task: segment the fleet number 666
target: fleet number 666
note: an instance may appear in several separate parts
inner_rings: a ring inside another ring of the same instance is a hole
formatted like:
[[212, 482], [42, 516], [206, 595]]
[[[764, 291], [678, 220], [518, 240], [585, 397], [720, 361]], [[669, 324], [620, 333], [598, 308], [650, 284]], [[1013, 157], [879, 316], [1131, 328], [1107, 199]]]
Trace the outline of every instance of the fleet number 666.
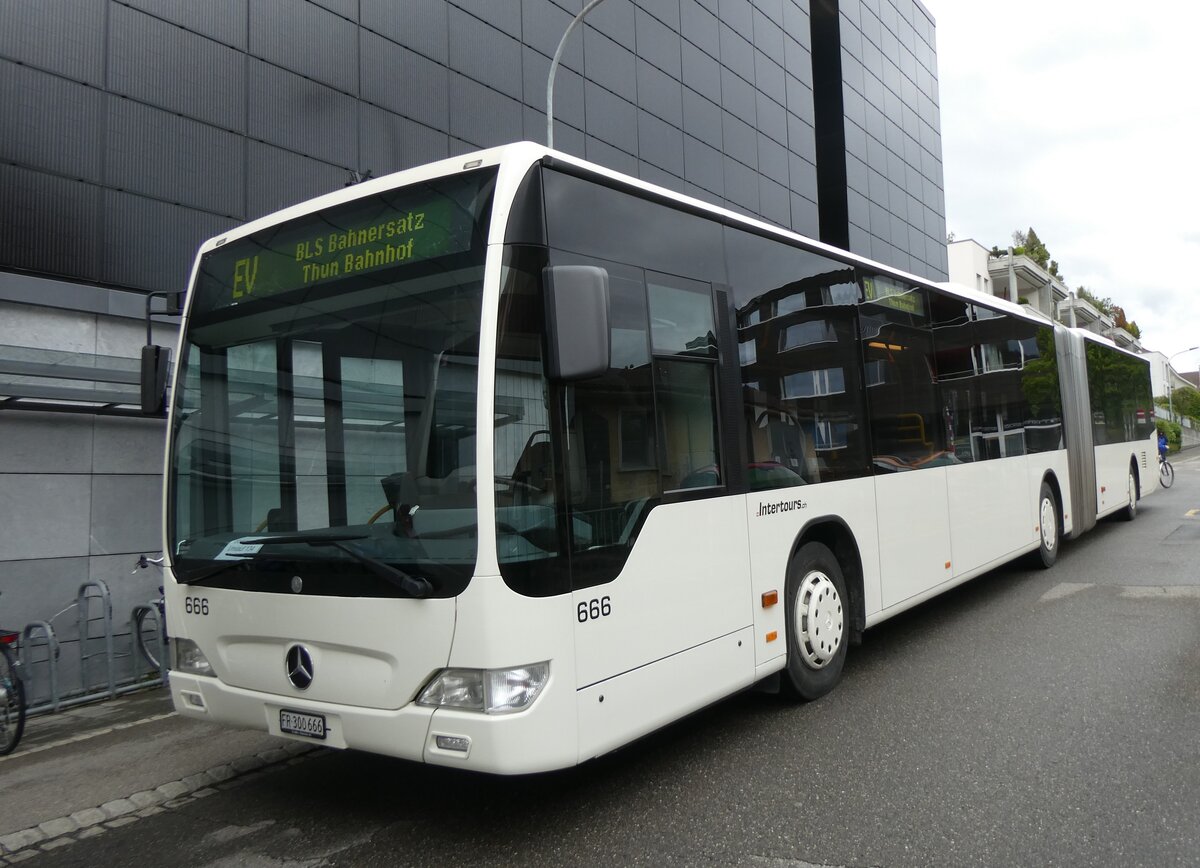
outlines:
[[581, 623], [607, 616], [611, 614], [611, 599], [608, 595], [603, 597], [579, 602], [577, 609], [577, 620]]

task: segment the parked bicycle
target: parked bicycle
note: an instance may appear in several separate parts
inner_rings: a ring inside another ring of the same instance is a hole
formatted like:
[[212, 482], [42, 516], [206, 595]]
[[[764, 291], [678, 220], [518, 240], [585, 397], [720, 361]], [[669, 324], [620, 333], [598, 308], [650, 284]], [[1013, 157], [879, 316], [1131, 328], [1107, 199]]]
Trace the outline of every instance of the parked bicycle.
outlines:
[[1170, 488], [1174, 481], [1175, 475], [1174, 469], [1164, 455], [1160, 454], [1159, 458], [1160, 462], [1160, 481], [1163, 488]]
[[[138, 649], [145, 660], [156, 670], [163, 671], [166, 663], [166, 651], [169, 646], [166, 625], [163, 586], [159, 585], [159, 598], [135, 607], [132, 613], [134, 638]], [[131, 574], [135, 574], [141, 569], [146, 569], [152, 564], [162, 568], [163, 558], [156, 559], [141, 555]]]
[[0, 756], [7, 755], [15, 749], [23, 733], [26, 717], [26, 698], [19, 670], [18, 659], [14, 649], [19, 633], [0, 628]]

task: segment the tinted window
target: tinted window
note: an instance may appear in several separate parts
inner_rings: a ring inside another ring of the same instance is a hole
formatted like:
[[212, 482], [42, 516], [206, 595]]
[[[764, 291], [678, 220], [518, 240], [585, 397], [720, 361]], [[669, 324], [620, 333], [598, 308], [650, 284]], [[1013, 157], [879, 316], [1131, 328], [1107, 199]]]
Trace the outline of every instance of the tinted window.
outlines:
[[1088, 384], [1095, 444], [1116, 443], [1148, 437], [1153, 426], [1148, 363], [1113, 348], [1091, 341], [1086, 341]]
[[945, 425], [935, 388], [933, 344], [929, 321], [929, 297], [924, 289], [868, 273], [863, 279], [864, 300], [860, 307], [860, 327], [868, 410], [871, 429], [875, 472], [904, 471], [958, 462], [953, 452], [947, 450]]
[[930, 293], [935, 349], [935, 366], [948, 449], [959, 461], [973, 461], [1014, 456], [1062, 448], [1061, 401], [1058, 390], [1057, 364], [1052, 329], [956, 298]]
[[863, 476], [867, 471], [865, 433], [862, 427], [862, 392], [856, 322], [859, 291], [852, 268], [828, 258], [739, 230], [726, 229], [728, 265], [735, 300], [741, 368], [744, 421], [750, 455], [749, 486], [756, 490]]
[[551, 248], [607, 259], [616, 259], [666, 273], [698, 278], [707, 282], [724, 282], [724, 258], [719, 223], [589, 181], [551, 170], [544, 170], [543, 177], [548, 239]]

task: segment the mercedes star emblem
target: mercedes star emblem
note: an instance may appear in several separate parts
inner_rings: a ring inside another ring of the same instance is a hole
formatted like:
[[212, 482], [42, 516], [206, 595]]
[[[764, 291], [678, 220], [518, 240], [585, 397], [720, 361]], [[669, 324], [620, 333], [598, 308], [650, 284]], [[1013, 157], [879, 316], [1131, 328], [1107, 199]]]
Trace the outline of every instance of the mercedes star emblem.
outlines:
[[313, 681], [313, 665], [311, 656], [307, 649], [300, 645], [293, 645], [288, 650], [285, 659], [285, 668], [288, 679], [292, 685], [301, 690], [307, 689]]

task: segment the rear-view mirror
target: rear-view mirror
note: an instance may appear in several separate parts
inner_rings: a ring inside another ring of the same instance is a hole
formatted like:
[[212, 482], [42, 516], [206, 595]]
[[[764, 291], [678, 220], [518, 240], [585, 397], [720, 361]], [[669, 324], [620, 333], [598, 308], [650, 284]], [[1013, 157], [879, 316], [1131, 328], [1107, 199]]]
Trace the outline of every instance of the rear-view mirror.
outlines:
[[152, 345], [142, 346], [141, 356], [140, 395], [142, 413], [146, 415], [160, 415], [165, 407], [165, 392], [171, 352], [169, 348]]
[[543, 273], [546, 302], [546, 323], [549, 349], [548, 370], [551, 379], [570, 381], [599, 376], [608, 371], [610, 358], [609, 331], [608, 274], [605, 269], [593, 266], [555, 266], [546, 268]]

